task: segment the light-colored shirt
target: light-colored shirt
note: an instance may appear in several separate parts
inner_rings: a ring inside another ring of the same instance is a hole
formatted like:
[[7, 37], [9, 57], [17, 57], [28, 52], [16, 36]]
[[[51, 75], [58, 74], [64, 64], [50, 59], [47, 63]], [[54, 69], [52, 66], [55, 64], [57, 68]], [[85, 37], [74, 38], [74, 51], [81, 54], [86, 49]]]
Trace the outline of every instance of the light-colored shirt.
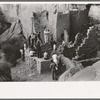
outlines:
[[65, 46], [65, 41], [63, 41], [62, 44], [62, 46]]
[[54, 63], [58, 65], [58, 59], [57, 54], [53, 54], [52, 56], [53, 62], [56, 62]]
[[53, 50], [56, 50], [56, 44], [53, 45]]
[[49, 31], [46, 31], [45, 29], [44, 34], [45, 43], [48, 43], [49, 41]]

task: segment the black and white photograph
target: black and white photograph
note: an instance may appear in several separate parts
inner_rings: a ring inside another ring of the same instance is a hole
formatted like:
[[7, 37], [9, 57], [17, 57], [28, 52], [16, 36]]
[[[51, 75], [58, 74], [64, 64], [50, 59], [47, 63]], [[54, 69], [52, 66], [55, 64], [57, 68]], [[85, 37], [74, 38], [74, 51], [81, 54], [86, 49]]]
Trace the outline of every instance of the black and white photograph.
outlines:
[[10, 3], [0, 3], [0, 81], [3, 82], [56, 82], [79, 81], [100, 81], [100, 4], [94, 3], [84, 3], [80, 4], [76, 2], [77, 3], [69, 3], [65, 2], [61, 3], [38, 3], [34, 2], [27, 4], [29, 3], [13, 3], [13, 4], [9, 2]]

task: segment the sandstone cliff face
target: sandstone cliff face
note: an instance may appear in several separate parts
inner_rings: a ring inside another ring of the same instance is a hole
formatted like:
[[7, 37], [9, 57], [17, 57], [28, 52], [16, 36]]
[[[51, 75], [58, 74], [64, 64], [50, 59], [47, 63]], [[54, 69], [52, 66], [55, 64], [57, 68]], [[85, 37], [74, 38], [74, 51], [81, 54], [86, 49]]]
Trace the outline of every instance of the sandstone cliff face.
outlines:
[[38, 5], [33, 5], [35, 6], [26, 4], [25, 5], [21, 4], [12, 4], [14, 5], [10, 4], [6, 4], [8, 5], [4, 4], [4, 5], [0, 5], [0, 6], [2, 10], [5, 15], [10, 17], [14, 19], [20, 19], [23, 27], [24, 36], [27, 38], [30, 34], [28, 33], [31, 33], [32, 25], [31, 16], [32, 18], [32, 12], [36, 11], [37, 12], [41, 10], [40, 8], [42, 7]]
[[90, 7], [89, 16], [90, 17], [92, 22], [94, 22], [94, 24], [100, 23], [100, 5], [93, 5]]
[[[33, 25], [32, 27], [32, 22], [33, 12], [38, 13], [42, 13], [40, 12], [47, 11], [48, 13], [48, 20], [45, 15], [46, 14], [42, 14], [40, 18], [40, 26], [44, 26], [48, 27], [52, 34], [53, 34], [54, 40], [59, 40], [60, 38], [61, 33], [63, 32], [64, 28], [68, 30], [69, 30], [70, 40], [70, 41], [74, 41], [75, 37], [76, 34], [81, 31], [81, 29], [82, 25], [88, 23], [88, 16], [92, 19], [97, 21], [98, 23], [99, 19], [100, 21], [99, 14], [100, 16], [99, 11], [100, 6], [94, 5], [93, 4], [90, 8], [89, 15], [88, 12], [86, 9], [86, 5], [84, 4], [77, 5], [73, 4], [41, 4], [1, 4], [0, 7], [3, 12], [7, 17], [8, 20], [11, 24], [12, 20], [10, 19], [20, 19], [22, 24], [24, 36], [27, 38], [30, 37], [28, 36], [32, 33], [32, 29], [33, 27], [33, 32], [36, 32], [37, 29], [36, 28], [34, 24], [35, 24], [35, 20], [33, 18]], [[61, 12], [63, 14], [58, 14]], [[43, 31], [43, 29], [41, 30]], [[43, 32], [41, 33], [43, 34]], [[42, 34], [41, 36], [43, 36]]]
[[[45, 10], [48, 12], [48, 21], [44, 21], [46, 22], [45, 25], [46, 23], [46, 28], [47, 26], [50, 30], [52, 34], [53, 32], [54, 40], [57, 40], [58, 36], [57, 36], [59, 32], [62, 33], [63, 31], [59, 31], [55, 29], [58, 28], [59, 30], [59, 26], [61, 30], [64, 28], [62, 28], [58, 25], [57, 27], [57, 23], [58, 19], [56, 18], [59, 18], [58, 13], [59, 12], [63, 12], [64, 14], [69, 14], [69, 11], [74, 9], [78, 9], [80, 11], [86, 9], [86, 6], [84, 5], [76, 5], [72, 4], [74, 5], [62, 4], [12, 4], [14, 5], [10, 4], [3, 4], [5, 5], [0, 5], [1, 8], [4, 14], [8, 16], [13, 18], [14, 19], [20, 19], [23, 27], [23, 32], [25, 37], [28, 38], [32, 31], [32, 19], [31, 19], [33, 15], [33, 12], [40, 13]], [[64, 18], [68, 20], [64, 21], [65, 20], [60, 21], [60, 22], [67, 25], [68, 27], [66, 28], [71, 28], [69, 27], [70, 25], [70, 18]], [[84, 23], [88, 22], [83, 20], [87, 17], [83, 17], [82, 20], [78, 20], [83, 22], [79, 22], [83, 24], [84, 21]], [[34, 19], [33, 21], [33, 32], [35, 32]], [[43, 26], [43, 21], [44, 23], [43, 18], [44, 18], [44, 20], [46, 19], [42, 16], [42, 18], [41, 22]], [[77, 24], [76, 22], [74, 23], [74, 21], [72, 21], [73, 23], [71, 23], [73, 27], [74, 27], [75, 23]], [[79, 12], [75, 15], [73, 15], [77, 17], [77, 14], [79, 14]], [[75, 34], [79, 31], [75, 31], [74, 34]], [[73, 28], [74, 29], [70, 29], [74, 31], [75, 28]], [[65, 17], [70, 16], [68, 15]], [[61, 26], [63, 27], [63, 25]], [[79, 26], [81, 26], [80, 24]], [[60, 37], [60, 34], [59, 35]]]
[[10, 28], [7, 29], [4, 33], [0, 35], [0, 43], [15, 37], [20, 37], [24, 38], [22, 27], [22, 25], [23, 24], [19, 23], [19, 21], [14, 21], [14, 23], [13, 21], [10, 27]]

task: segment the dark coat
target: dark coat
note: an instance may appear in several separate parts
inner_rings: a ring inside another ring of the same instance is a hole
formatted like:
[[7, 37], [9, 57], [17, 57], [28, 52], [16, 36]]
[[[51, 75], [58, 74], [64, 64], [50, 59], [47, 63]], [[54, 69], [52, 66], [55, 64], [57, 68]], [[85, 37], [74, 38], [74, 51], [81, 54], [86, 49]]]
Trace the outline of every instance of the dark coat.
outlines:
[[37, 40], [37, 47], [36, 45], [38, 51], [39, 50], [41, 49], [41, 41], [39, 40]]
[[55, 63], [51, 63], [50, 67], [52, 72], [58, 71], [56, 69], [57, 65]]

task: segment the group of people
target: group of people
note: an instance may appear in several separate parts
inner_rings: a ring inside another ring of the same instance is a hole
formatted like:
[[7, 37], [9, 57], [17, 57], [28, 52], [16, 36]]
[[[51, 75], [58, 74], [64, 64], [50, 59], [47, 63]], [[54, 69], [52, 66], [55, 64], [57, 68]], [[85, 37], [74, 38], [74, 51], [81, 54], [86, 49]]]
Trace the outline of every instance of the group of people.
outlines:
[[[28, 41], [28, 43], [30, 50], [35, 51], [37, 53], [37, 57], [40, 58], [41, 58], [41, 46], [43, 43], [43, 42], [40, 35], [42, 33], [40, 32], [36, 33], [33, 33], [29, 36]], [[52, 36], [51, 35], [49, 30], [47, 29], [45, 29], [44, 32], [44, 44], [49, 43], [50, 43], [52, 50], [54, 49], [52, 48], [56, 48], [56, 42], [54, 41]]]
[[[53, 51], [52, 55], [50, 67], [52, 72], [52, 79], [54, 80], [58, 80], [59, 75], [62, 74], [64, 68], [65, 71], [66, 69], [62, 62], [61, 61], [61, 57], [59, 56], [63, 55], [63, 51], [62, 48], [63, 50], [66, 45], [69, 49], [72, 45], [71, 41], [70, 43], [69, 40], [69, 36], [67, 30], [64, 30], [64, 33], [61, 34], [61, 42], [62, 40], [61, 46], [60, 44], [58, 48], [55, 42], [54, 44], [54, 42], [52, 38], [51, 41], [52, 51], [53, 49], [52, 53]], [[58, 51], [59, 48], [61, 51]]]
[[55, 50], [53, 50], [52, 53], [51, 62], [50, 66], [52, 73], [52, 79], [54, 80], [58, 80], [59, 76], [66, 70], [66, 68], [61, 59], [61, 55], [62, 57], [63, 53], [58, 53], [57, 49]]
[[36, 33], [32, 33], [29, 37], [28, 39], [29, 47], [31, 50], [35, 51], [36, 54], [37, 52], [37, 57], [40, 58], [41, 58], [41, 47], [42, 41], [40, 36], [40, 32], [39, 31], [36, 35]]
[[53, 53], [50, 66], [52, 73], [52, 78], [53, 80], [57, 80], [57, 76], [58, 68], [58, 57], [56, 53]]
[[[53, 36], [51, 35], [50, 37], [49, 32], [50, 34], [49, 30], [45, 29], [44, 32], [44, 43], [48, 43], [49, 42], [51, 46], [52, 50], [52, 54], [50, 67], [52, 72], [52, 78], [53, 80], [57, 80], [59, 75], [58, 76], [59, 72], [59, 71], [62, 66], [60, 59], [59, 60], [60, 57], [57, 51], [57, 43], [53, 40]], [[35, 51], [36, 51], [38, 59], [39, 58], [41, 58], [41, 48], [42, 42], [40, 36], [40, 32], [38, 32], [38, 34], [33, 33], [33, 34], [30, 35], [28, 40], [29, 42], [29, 48], [30, 48]], [[65, 42], [68, 41], [68, 36], [67, 31], [63, 31], [65, 32], [61, 35], [62, 43], [61, 45], [64, 47], [65, 46]], [[67, 39], [66, 41], [64, 38], [65, 36]], [[66, 36], [64, 35], [67, 34]], [[46, 56], [46, 53], [45, 54]]]
[[[51, 62], [50, 66], [52, 73], [52, 79], [54, 80], [58, 80], [59, 74], [61, 73], [59, 73], [61, 70], [62, 65], [63, 66], [60, 59], [60, 54], [62, 54], [58, 52], [58, 48], [56, 43], [52, 43], [51, 45], [53, 49], [52, 52]], [[66, 45], [62, 43], [59, 47], [61, 46], [65, 46]]]

